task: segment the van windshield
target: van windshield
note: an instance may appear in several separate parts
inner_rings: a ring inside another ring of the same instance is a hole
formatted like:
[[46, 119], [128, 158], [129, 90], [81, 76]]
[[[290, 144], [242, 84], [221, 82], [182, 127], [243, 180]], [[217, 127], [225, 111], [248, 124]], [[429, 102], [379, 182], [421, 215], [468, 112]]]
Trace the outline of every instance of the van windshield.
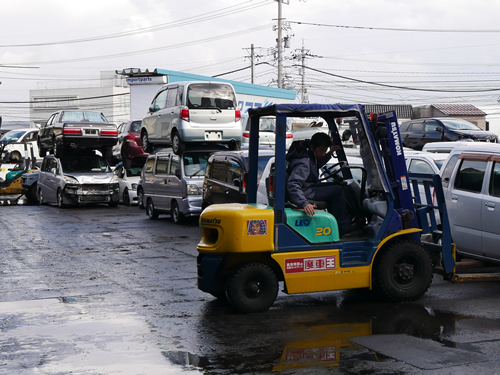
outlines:
[[189, 177], [200, 176], [204, 176], [206, 168], [207, 162], [212, 152], [188, 152], [183, 154], [184, 170], [184, 174]]
[[186, 103], [189, 109], [201, 109], [214, 108], [222, 110], [235, 110], [237, 104], [233, 88], [230, 85], [221, 83], [194, 83], [188, 86], [187, 97]]

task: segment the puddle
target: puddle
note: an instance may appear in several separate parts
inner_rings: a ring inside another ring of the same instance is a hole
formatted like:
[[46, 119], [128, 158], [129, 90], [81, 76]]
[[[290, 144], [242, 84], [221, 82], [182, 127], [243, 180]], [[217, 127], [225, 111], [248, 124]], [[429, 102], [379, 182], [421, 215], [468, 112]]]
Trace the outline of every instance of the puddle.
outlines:
[[[371, 342], [377, 342], [377, 338], [390, 335], [394, 337], [413, 337], [429, 349], [433, 347], [443, 348], [443, 352], [448, 353], [449, 348], [458, 349], [456, 353], [471, 353], [463, 357], [469, 357], [473, 361], [483, 361], [484, 356], [476, 343], [494, 341], [499, 341], [500, 320], [453, 314], [445, 311], [435, 311], [417, 303], [411, 304], [368, 303], [340, 304], [336, 306], [335, 301], [325, 301], [318, 304], [302, 305], [294, 304], [294, 309], [275, 309], [263, 314], [247, 314], [244, 319], [215, 304], [210, 305], [198, 327], [199, 333], [203, 337], [203, 341], [214, 347], [213, 351], [221, 353], [238, 344], [238, 353], [248, 353], [239, 359], [239, 365], [235, 366], [236, 352], [233, 357], [230, 351], [226, 356], [206, 354], [210, 368], [231, 369], [236, 373], [238, 368], [250, 372], [259, 370], [274, 371], [290, 371], [297, 368], [322, 366], [337, 367], [345, 373], [351, 373], [348, 369], [361, 362], [394, 362], [397, 356], [388, 355], [388, 350], [384, 354], [354, 342], [359, 337], [371, 337]], [[265, 359], [255, 364], [256, 342], [260, 342], [260, 352], [265, 354]], [[389, 341], [385, 347], [389, 348], [397, 346]], [[204, 367], [204, 363], [200, 361], [199, 366]], [[460, 342], [453, 340], [460, 337]]]

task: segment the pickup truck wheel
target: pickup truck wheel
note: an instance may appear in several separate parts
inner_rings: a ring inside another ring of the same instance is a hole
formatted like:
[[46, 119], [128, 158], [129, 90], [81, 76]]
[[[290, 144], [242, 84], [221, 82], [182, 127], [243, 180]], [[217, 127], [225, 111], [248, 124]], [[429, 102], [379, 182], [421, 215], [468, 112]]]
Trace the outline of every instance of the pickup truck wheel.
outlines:
[[175, 154], [180, 155], [184, 152], [185, 148], [185, 142], [182, 141], [178, 132], [179, 131], [174, 130], [174, 132], [172, 134], [172, 149]]
[[146, 206], [146, 213], [151, 220], [155, 220], [158, 219], [159, 215], [159, 213], [155, 210], [153, 202], [151, 198], [149, 198], [147, 203]]
[[268, 310], [274, 302], [278, 293], [278, 280], [275, 273], [269, 266], [259, 263], [250, 263], [236, 270], [228, 280], [226, 284], [226, 293], [229, 303], [237, 310], [244, 313], [261, 312]]
[[150, 144], [149, 139], [147, 132], [148, 131], [143, 131], [141, 135], [142, 145], [143, 151], [147, 153], [152, 153], [153, 149], [152, 150], [152, 145]]
[[418, 243], [411, 241], [398, 241], [394, 243], [384, 252], [374, 268], [374, 279], [375, 289], [385, 297], [390, 300], [398, 302], [410, 301], [420, 298], [428, 289], [432, 281], [433, 273], [431, 259], [423, 247]]
[[174, 223], [180, 225], [178, 224], [182, 224], [185, 220], [185, 218], [184, 216], [180, 211], [180, 209], [178, 203], [174, 200], [171, 205], [171, 217]]

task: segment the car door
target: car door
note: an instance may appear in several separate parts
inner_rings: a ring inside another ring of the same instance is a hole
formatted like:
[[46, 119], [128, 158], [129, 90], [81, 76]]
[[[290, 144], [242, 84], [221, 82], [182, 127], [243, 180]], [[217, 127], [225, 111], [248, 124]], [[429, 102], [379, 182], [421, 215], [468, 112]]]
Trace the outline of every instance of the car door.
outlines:
[[226, 183], [227, 173], [227, 163], [225, 155], [217, 155], [213, 157], [213, 161], [210, 170], [210, 174], [207, 179], [206, 184], [206, 189], [204, 197], [205, 201], [209, 204], [219, 204], [224, 202], [225, 198]]
[[167, 198], [166, 205], [167, 209], [171, 208], [172, 199], [181, 199], [183, 194], [182, 183], [182, 175], [180, 161], [179, 155], [171, 154], [170, 161], [170, 165], [169, 169], [166, 183], [167, 187]]
[[165, 108], [167, 96], [167, 88], [163, 89], [165, 90], [160, 91], [157, 95], [153, 100], [149, 111], [143, 120], [143, 127], [146, 128], [147, 133], [150, 140], [155, 140], [161, 138], [161, 122], [162, 110]]
[[433, 142], [439, 142], [443, 140], [442, 135], [443, 128], [442, 127], [437, 121], [433, 120], [426, 120], [424, 124], [423, 134], [422, 147], [425, 144]]
[[415, 149], [421, 149], [423, 146], [422, 142], [423, 134], [423, 128], [424, 130], [423, 122], [417, 121], [418, 122], [413, 122], [408, 126], [408, 130], [403, 139], [403, 144], [407, 147]]
[[153, 183], [154, 187], [153, 191], [154, 199], [154, 204], [156, 208], [163, 210], [168, 210], [168, 171], [170, 159], [170, 154], [163, 154], [161, 155], [157, 155], [155, 166], [154, 175], [154, 181]]
[[242, 194], [240, 189], [242, 178], [242, 174], [244, 169], [241, 164], [240, 161], [232, 157], [228, 157], [227, 162], [227, 173], [224, 194], [224, 203], [246, 203], [247, 199], [246, 194]]
[[57, 202], [56, 194], [59, 183], [59, 179], [60, 181], [59, 175], [61, 172], [59, 165], [56, 158], [51, 158], [46, 162], [44, 185], [45, 189], [43, 191], [44, 199], [46, 202], [53, 203]]
[[482, 255], [482, 239], [481, 226], [482, 206], [483, 202], [482, 195], [486, 168], [488, 163], [487, 159], [488, 155], [474, 154], [463, 154], [459, 156], [459, 161], [456, 172], [450, 181], [451, 188], [449, 192], [449, 197], [446, 201], [453, 241], [457, 244], [457, 248], [459, 251], [476, 255]]
[[481, 207], [482, 211], [481, 219], [482, 235], [482, 251], [484, 256], [499, 260], [500, 260], [500, 204], [500, 156], [493, 156], [488, 170], [487, 193], [483, 194]]
[[172, 124], [176, 113], [175, 108], [177, 104], [176, 102], [178, 86], [172, 86], [168, 88], [166, 103], [165, 108], [162, 110], [161, 119], [162, 137], [164, 140], [171, 141]]
[[153, 195], [155, 187], [154, 184], [154, 170], [156, 162], [156, 156], [153, 155], [148, 157], [144, 166], [143, 176], [142, 181], [142, 187], [146, 198], [143, 203], [146, 204], [146, 199]]
[[58, 113], [53, 113], [49, 118], [46, 123], [42, 125], [41, 129], [40, 129], [38, 137], [40, 145], [41, 146], [45, 148], [49, 148], [52, 147], [52, 141], [51, 137], [49, 133], [50, 133], [51, 126], [53, 125], [55, 118]]

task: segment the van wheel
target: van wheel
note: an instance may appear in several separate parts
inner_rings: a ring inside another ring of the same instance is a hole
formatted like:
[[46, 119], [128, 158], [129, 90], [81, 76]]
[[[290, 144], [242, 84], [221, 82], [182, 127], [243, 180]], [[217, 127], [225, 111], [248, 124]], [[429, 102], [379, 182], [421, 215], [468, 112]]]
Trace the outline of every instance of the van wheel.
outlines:
[[185, 148], [185, 142], [182, 141], [179, 134], [177, 130], [174, 130], [174, 131], [172, 135], [172, 148], [174, 153], [178, 155], [180, 155], [184, 152]]
[[237, 310], [245, 313], [260, 312], [268, 310], [274, 302], [278, 293], [278, 280], [275, 273], [269, 266], [259, 263], [250, 263], [236, 270], [228, 280], [226, 286], [226, 293], [229, 303]]
[[159, 215], [159, 213], [155, 210], [154, 205], [152, 199], [149, 198], [146, 207], [146, 213], [151, 220], [155, 220], [158, 219]]
[[142, 136], [141, 134], [142, 145], [143, 151], [147, 153], [151, 153], [153, 151], [152, 146], [149, 141], [149, 137], [148, 136], [147, 131], [143, 131]]
[[138, 189], [137, 196], [138, 202], [138, 206], [140, 209], [144, 209], [145, 208], [144, 203], [144, 193], [142, 189]]
[[174, 223], [180, 225], [178, 224], [182, 224], [185, 220], [185, 218], [183, 214], [181, 213], [177, 202], [175, 200], [172, 202], [171, 209], [171, 217]]
[[411, 301], [420, 298], [428, 289], [432, 281], [433, 273], [431, 259], [423, 247], [418, 243], [411, 241], [397, 241], [391, 245], [382, 255], [374, 269], [374, 283], [377, 290], [388, 299], [397, 302]]

